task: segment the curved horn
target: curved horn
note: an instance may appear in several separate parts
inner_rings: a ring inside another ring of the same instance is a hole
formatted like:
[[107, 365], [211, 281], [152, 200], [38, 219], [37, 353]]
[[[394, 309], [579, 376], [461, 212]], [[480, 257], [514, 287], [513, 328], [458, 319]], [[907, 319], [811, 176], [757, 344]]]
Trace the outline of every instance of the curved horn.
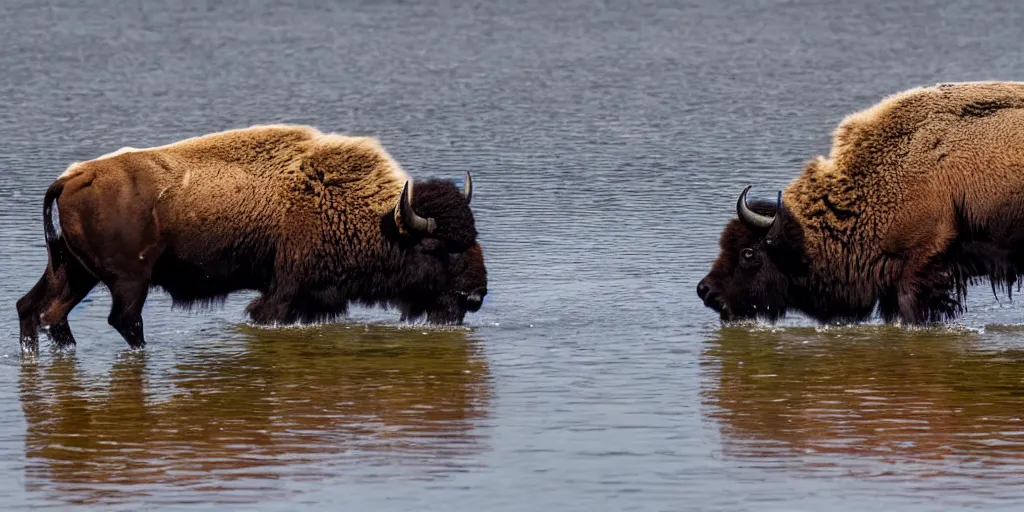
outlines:
[[775, 221], [772, 227], [768, 232], [767, 237], [772, 239], [777, 238], [781, 235], [781, 233], [783, 222], [779, 221], [784, 217], [786, 211], [784, 208], [782, 196], [782, 190], [778, 191], [776, 209]]
[[[745, 223], [751, 226], [764, 229], [771, 227], [776, 217], [762, 215], [750, 210], [746, 203], [746, 197], [748, 192], [752, 186], [748, 185], [740, 195], [737, 204], [737, 213], [740, 219]], [[780, 206], [777, 203], [776, 210]]]
[[432, 218], [424, 218], [415, 213], [412, 207], [412, 185], [411, 181], [406, 181], [401, 193], [398, 204], [395, 210], [395, 218], [396, 224], [403, 225], [408, 231], [432, 233], [436, 228], [436, 221]]
[[463, 190], [463, 194], [468, 205], [471, 202], [472, 194], [472, 179], [470, 174], [467, 170], [465, 173], [465, 181]]

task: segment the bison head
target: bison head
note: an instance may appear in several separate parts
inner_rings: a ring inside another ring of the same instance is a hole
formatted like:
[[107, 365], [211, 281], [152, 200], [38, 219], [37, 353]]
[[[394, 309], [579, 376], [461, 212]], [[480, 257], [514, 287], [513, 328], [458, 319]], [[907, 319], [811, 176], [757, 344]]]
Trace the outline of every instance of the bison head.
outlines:
[[412, 183], [406, 183], [391, 216], [391, 224], [396, 228], [399, 245], [402, 249], [403, 268], [399, 293], [403, 320], [409, 320], [426, 314], [428, 322], [461, 324], [466, 313], [478, 311], [487, 292], [487, 275], [482, 250], [477, 242], [474, 217], [469, 205], [472, 198], [472, 179], [467, 171], [464, 188], [460, 190], [448, 181], [432, 180], [416, 183], [414, 195]]
[[466, 312], [475, 312], [479, 310], [487, 293], [487, 274], [483, 256], [482, 248], [477, 244], [464, 253], [455, 257], [452, 263], [455, 277], [450, 288], [441, 294], [433, 304], [428, 305], [425, 309], [428, 322], [438, 324], [462, 324]]
[[763, 318], [773, 322], [785, 315], [787, 307], [792, 304], [792, 285], [803, 260], [801, 232], [783, 203], [781, 191], [775, 204], [760, 202], [748, 204], [746, 200], [749, 185], [740, 195], [736, 205], [738, 218], [729, 222], [720, 238], [720, 253], [708, 274], [697, 285], [697, 294], [706, 306], [719, 313], [723, 321]]

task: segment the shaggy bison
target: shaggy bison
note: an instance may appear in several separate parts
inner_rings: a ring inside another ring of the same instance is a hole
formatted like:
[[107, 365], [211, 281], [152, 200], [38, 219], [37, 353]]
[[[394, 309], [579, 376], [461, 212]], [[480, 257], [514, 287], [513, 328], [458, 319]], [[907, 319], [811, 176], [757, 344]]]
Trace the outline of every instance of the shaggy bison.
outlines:
[[[46, 328], [57, 346], [75, 344], [66, 316], [100, 281], [109, 288], [113, 301], [108, 321], [133, 348], [145, 346], [141, 311], [150, 287], [162, 287], [179, 307], [219, 302], [236, 290], [256, 290], [261, 294], [245, 308], [252, 321], [259, 324], [327, 321], [345, 313], [350, 303], [398, 307], [407, 321], [424, 315], [434, 323], [461, 323], [467, 311], [478, 311], [487, 290], [486, 270], [470, 205], [473, 181], [467, 172], [464, 191], [442, 180], [413, 181], [375, 139], [321, 132], [309, 126], [266, 125], [209, 134], [150, 149], [125, 148], [93, 160], [73, 164], [45, 191], [43, 215], [48, 264], [38, 283], [17, 303], [23, 348], [37, 350], [39, 327]], [[60, 233], [51, 215], [56, 202]]]
[[736, 207], [738, 218], [729, 222], [720, 238], [720, 253], [706, 277], [697, 286], [698, 296], [724, 320], [761, 318], [774, 322], [792, 308], [822, 323], [866, 320], [876, 311], [884, 321], [918, 324], [949, 320], [962, 313], [967, 286], [984, 278], [1010, 294], [1024, 264], [1024, 82], [974, 82], [946, 84], [912, 89], [888, 97], [872, 107], [844, 118], [835, 131], [830, 155], [807, 162], [802, 173], [781, 192], [774, 204], [745, 201], [749, 186], [740, 194]]

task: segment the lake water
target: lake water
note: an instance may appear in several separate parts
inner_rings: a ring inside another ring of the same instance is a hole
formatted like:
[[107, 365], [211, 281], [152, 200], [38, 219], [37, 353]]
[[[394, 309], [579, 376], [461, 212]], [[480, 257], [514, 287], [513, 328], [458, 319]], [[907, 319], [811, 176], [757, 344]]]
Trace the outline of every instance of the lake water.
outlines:
[[[915, 330], [869, 325], [820, 330], [798, 315], [775, 327], [722, 327], [694, 292], [717, 252], [717, 237], [746, 183], [758, 197], [773, 197], [811, 156], [828, 153], [831, 131], [842, 117], [903, 88], [945, 81], [1024, 78], [1019, 42], [1024, 10], [1020, 2], [756, 0], [720, 1], [318, 2], [155, 2], [90, 0], [9, 0], [0, 9], [0, 333], [0, 504], [10, 509], [80, 507], [102, 510], [287, 510], [338, 507], [356, 510], [794, 510], [807, 511], [1021, 509], [1024, 500], [1024, 309], [978, 286], [962, 321], [947, 328]], [[460, 179], [465, 169], [474, 172], [474, 207], [490, 274], [489, 296], [464, 330], [402, 325], [386, 310], [357, 309], [345, 323], [307, 328], [258, 329], [247, 325], [241, 311], [252, 294], [235, 295], [222, 309], [189, 313], [171, 310], [167, 296], [153, 293], [144, 312], [149, 346], [134, 353], [106, 323], [110, 295], [99, 288], [70, 315], [78, 350], [55, 354], [44, 337], [38, 358], [20, 357], [15, 302], [35, 281], [46, 264], [40, 216], [43, 190], [71, 161], [92, 158], [123, 146], [157, 145], [212, 131], [268, 122], [310, 123], [324, 130], [378, 136], [410, 174]]]

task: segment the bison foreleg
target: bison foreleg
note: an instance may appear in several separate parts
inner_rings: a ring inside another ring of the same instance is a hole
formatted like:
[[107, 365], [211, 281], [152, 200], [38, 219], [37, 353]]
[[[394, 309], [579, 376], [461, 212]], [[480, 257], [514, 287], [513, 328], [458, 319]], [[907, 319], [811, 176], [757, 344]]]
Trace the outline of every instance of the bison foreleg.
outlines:
[[255, 299], [245, 308], [253, 323], [260, 325], [286, 325], [296, 322], [296, 316], [292, 311], [291, 305], [294, 299], [294, 295], [279, 292], [263, 294]]
[[149, 282], [141, 280], [120, 280], [110, 286], [112, 299], [111, 311], [107, 322], [119, 332], [132, 349], [144, 348], [145, 343], [142, 314], [142, 309], [148, 294]]
[[[931, 280], [919, 280], [915, 283], [899, 285], [897, 293], [896, 308], [899, 318], [908, 325], [914, 325], [951, 320], [959, 315], [963, 309], [958, 290], [955, 283], [948, 279], [941, 273], [936, 273]], [[891, 315], [892, 304], [889, 305]]]

